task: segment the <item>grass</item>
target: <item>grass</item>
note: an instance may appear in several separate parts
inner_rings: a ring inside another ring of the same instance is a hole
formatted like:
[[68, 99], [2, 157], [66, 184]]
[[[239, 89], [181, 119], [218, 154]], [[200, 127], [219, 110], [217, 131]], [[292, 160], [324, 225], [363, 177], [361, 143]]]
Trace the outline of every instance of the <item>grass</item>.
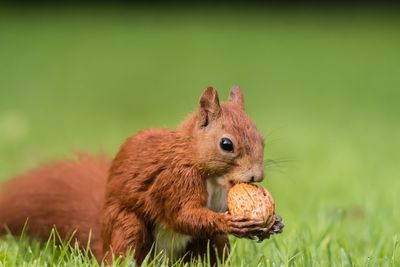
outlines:
[[[400, 21], [394, 12], [378, 10], [279, 10], [199, 9], [195, 10], [98, 8], [94, 9], [19, 9], [1, 8], [0, 16], [0, 179], [7, 179], [47, 160], [68, 157], [76, 151], [106, 152], [113, 155], [124, 139], [140, 129], [150, 127], [175, 127], [195, 107], [202, 89], [209, 84], [215, 85], [224, 100], [231, 85], [240, 84], [245, 91], [247, 111], [266, 137], [266, 159], [272, 159], [276, 163], [266, 167], [268, 177], [264, 184], [272, 193], [286, 225], [284, 233], [260, 244], [232, 238], [234, 249], [227, 266], [400, 266], [399, 240], [400, 236], [400, 179], [399, 175], [400, 127], [399, 121], [400, 77]], [[96, 263], [75, 249], [18, 237], [5, 236], [0, 239], [0, 266], [88, 266]], [[167, 259], [160, 259], [157, 265], [167, 264]], [[120, 265], [130, 265], [128, 257]]]

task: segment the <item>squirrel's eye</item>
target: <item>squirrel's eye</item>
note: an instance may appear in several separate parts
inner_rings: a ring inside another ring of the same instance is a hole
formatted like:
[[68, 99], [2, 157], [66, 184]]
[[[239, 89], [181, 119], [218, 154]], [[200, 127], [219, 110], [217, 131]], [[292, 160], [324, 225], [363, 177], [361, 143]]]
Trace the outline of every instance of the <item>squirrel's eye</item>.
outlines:
[[220, 147], [225, 151], [229, 152], [233, 152], [234, 148], [233, 146], [233, 142], [230, 139], [226, 138], [222, 138], [220, 142]]

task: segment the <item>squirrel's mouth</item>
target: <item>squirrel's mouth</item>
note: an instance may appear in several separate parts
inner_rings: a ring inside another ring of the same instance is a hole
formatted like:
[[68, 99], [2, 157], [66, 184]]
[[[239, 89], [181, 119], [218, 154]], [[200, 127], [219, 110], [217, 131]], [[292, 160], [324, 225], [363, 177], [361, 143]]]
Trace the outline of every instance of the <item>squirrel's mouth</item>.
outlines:
[[250, 181], [236, 180], [229, 180], [227, 184], [228, 184], [228, 188], [227, 188], [228, 190], [234, 186], [235, 185], [241, 183], [247, 183], [252, 184], [256, 183], [254, 181]]
[[215, 179], [214, 181], [215, 181], [220, 185], [224, 187], [225, 187], [225, 189], [229, 190], [234, 186], [237, 184], [242, 183], [248, 183], [252, 184], [257, 182], [251, 179], [240, 179], [241, 176], [233, 175], [225, 175], [227, 176], [222, 176]]
[[239, 183], [240, 183], [240, 181], [234, 180], [229, 180], [229, 182], [228, 183], [230, 188]]
[[246, 181], [236, 180], [229, 180], [228, 183], [228, 189], [229, 189], [236, 185], [236, 184], [243, 183]]

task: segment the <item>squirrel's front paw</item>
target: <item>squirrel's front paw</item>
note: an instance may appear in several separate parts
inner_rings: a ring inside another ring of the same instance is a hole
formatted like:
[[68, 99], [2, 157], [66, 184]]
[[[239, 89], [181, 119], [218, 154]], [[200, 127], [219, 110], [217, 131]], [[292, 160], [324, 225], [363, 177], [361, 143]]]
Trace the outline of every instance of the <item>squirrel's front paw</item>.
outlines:
[[261, 233], [267, 232], [269, 228], [266, 228], [265, 221], [261, 220], [262, 221], [258, 221], [248, 217], [242, 216], [234, 216], [226, 214], [227, 224], [227, 233], [235, 235], [236, 237], [243, 238], [249, 238], [254, 239], [254, 237]]
[[278, 215], [276, 215], [274, 224], [273, 225], [273, 226], [266, 231], [258, 233], [256, 236], [258, 237], [258, 242], [262, 242], [265, 239], [271, 238], [269, 237], [274, 234], [278, 234], [283, 232], [284, 225], [282, 222], [282, 217]]

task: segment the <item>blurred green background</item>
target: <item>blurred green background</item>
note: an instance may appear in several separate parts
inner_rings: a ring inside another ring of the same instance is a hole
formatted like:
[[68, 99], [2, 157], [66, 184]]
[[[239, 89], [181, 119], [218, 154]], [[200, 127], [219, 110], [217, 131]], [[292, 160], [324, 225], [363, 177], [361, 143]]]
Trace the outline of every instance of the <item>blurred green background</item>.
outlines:
[[321, 265], [337, 262], [400, 264], [399, 254], [393, 250], [400, 233], [400, 119], [400, 18], [394, 10], [351, 9], [215, 8], [129, 8], [117, 7], [87, 8], [35, 8], [0, 8], [0, 179], [6, 179], [48, 160], [71, 157], [74, 152], [82, 151], [115, 153], [123, 140], [140, 129], [150, 127], [175, 127], [196, 107], [199, 96], [206, 86], [213, 85], [218, 89], [221, 99], [226, 99], [230, 86], [239, 84], [245, 92], [247, 111], [266, 138], [266, 159], [276, 160], [276, 164], [267, 167], [266, 185], [274, 195], [278, 211], [284, 218], [286, 225], [285, 233], [267, 244], [259, 245], [240, 239], [241, 248], [247, 255], [266, 256], [285, 263], [277, 249], [293, 261], [304, 260], [307, 254]]

